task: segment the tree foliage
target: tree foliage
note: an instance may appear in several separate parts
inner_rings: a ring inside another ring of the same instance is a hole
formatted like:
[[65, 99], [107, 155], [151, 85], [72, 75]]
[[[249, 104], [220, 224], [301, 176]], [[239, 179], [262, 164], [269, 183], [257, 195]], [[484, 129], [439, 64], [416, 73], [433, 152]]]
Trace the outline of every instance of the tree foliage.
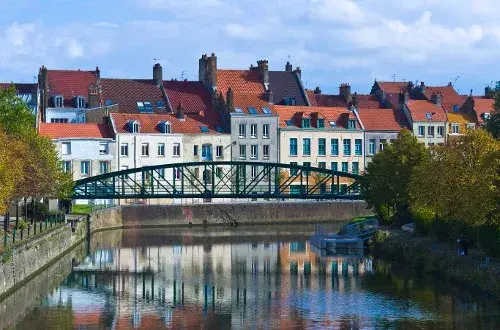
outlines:
[[366, 167], [366, 173], [361, 179], [361, 190], [364, 197], [368, 204], [375, 209], [382, 220], [389, 221], [395, 215], [399, 215], [406, 214], [409, 207], [409, 187], [412, 175], [414, 171], [421, 163], [426, 161], [430, 155], [423, 144], [419, 143], [417, 139], [407, 130], [403, 130], [400, 134], [397, 139], [385, 147], [383, 151], [379, 152]]
[[489, 133], [496, 139], [500, 139], [500, 109], [497, 109], [490, 117], [486, 122], [486, 128]]

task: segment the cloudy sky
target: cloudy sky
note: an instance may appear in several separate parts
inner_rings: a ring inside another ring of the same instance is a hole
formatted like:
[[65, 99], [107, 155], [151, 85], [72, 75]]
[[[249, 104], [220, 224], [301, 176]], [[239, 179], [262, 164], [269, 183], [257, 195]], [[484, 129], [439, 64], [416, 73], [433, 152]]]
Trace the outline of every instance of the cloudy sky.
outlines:
[[475, 94], [482, 94], [485, 86], [500, 79], [500, 20], [500, 4], [495, 0], [242, 0], [0, 0], [0, 81], [32, 82], [42, 64], [49, 68], [72, 69], [93, 69], [98, 64], [104, 77], [146, 78], [152, 75], [153, 58], [158, 58], [164, 67], [164, 77], [197, 79], [198, 59], [202, 53], [217, 53], [219, 68], [245, 68], [259, 59], [268, 59], [271, 69], [282, 70], [287, 60], [302, 68], [304, 85], [309, 88], [320, 86], [325, 92], [337, 92], [339, 83], [348, 82], [360, 93], [368, 93], [375, 79], [392, 81], [395, 74], [397, 80], [423, 81], [427, 84], [441, 85], [456, 81], [455, 87], [463, 94], [473, 89]]

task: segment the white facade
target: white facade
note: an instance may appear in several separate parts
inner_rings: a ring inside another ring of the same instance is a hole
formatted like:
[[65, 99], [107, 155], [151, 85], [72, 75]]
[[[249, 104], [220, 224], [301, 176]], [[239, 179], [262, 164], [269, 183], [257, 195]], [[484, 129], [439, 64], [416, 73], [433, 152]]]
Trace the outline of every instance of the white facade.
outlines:
[[231, 134], [202, 134], [186, 134], [182, 136], [183, 144], [183, 152], [182, 156], [183, 162], [219, 161], [231, 161], [231, 152], [232, 148], [231, 141]]
[[45, 123], [86, 123], [85, 113], [86, 109], [74, 108], [47, 108], [45, 114]]

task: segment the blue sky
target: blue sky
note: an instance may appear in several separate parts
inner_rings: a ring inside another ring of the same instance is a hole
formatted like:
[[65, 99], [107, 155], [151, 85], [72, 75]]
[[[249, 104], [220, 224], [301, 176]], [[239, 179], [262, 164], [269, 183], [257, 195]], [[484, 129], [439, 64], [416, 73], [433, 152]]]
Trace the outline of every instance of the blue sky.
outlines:
[[338, 92], [338, 84], [349, 82], [355, 91], [368, 94], [374, 79], [392, 81], [394, 73], [397, 80], [425, 81], [429, 85], [444, 85], [456, 79], [456, 87], [463, 95], [473, 89], [475, 94], [481, 94], [491, 81], [500, 80], [498, 61], [500, 57], [500, 6], [496, 0], [402, 0], [187, 0], [0, 0], [0, 81], [32, 82], [42, 64], [51, 69], [92, 69], [99, 65], [103, 77], [143, 78], [152, 76], [153, 58], [161, 59], [165, 78], [181, 78], [182, 73], [190, 80], [197, 79], [198, 59], [202, 53], [217, 53], [219, 68], [245, 68], [259, 59], [268, 59], [271, 69], [282, 70], [289, 57], [294, 66], [300, 66], [303, 73], [303, 81], [308, 89], [319, 85], [324, 92]]

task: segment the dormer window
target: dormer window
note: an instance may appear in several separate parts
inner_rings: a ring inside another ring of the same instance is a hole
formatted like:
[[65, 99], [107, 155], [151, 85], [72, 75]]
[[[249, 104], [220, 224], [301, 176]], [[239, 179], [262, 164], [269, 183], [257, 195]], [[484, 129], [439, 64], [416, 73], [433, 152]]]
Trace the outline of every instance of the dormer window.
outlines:
[[131, 133], [139, 133], [140, 131], [140, 126], [139, 122], [135, 120], [132, 120], [128, 122], [129, 129]]
[[317, 123], [317, 128], [324, 128], [325, 122], [325, 120], [321, 118], [318, 118]]
[[59, 95], [55, 95], [54, 97], [53, 95], [53, 99], [54, 107], [61, 107], [61, 108], [63, 107], [63, 103], [64, 99], [63, 96]]
[[167, 121], [163, 121], [159, 123], [160, 132], [164, 134], [170, 134], [171, 132], [171, 123]]
[[296, 104], [296, 99], [291, 97], [286, 97], [282, 100], [284, 101], [284, 105], [291, 106], [295, 106]]
[[78, 108], [85, 108], [86, 104], [85, 97], [83, 96], [79, 96], [75, 97], [75, 107]]
[[310, 118], [303, 118], [302, 121], [302, 128], [310, 128]]
[[349, 119], [348, 124], [348, 129], [356, 129], [356, 120], [352, 119]]

